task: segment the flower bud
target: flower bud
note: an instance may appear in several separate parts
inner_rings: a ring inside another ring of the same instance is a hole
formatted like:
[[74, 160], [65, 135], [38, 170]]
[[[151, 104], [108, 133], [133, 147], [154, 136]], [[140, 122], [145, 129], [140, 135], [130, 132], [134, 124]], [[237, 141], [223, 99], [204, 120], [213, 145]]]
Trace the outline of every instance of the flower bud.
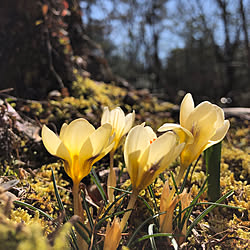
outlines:
[[120, 223], [118, 218], [114, 218], [111, 228], [109, 222], [106, 229], [106, 234], [104, 244], [104, 250], [115, 250], [118, 248], [121, 237], [121, 232]]

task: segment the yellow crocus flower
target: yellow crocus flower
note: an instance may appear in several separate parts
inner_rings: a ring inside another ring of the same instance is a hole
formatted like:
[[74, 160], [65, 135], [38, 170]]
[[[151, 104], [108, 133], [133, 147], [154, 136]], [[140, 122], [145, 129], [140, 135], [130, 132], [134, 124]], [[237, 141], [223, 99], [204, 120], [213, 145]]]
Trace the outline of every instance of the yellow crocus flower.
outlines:
[[105, 124], [100, 127], [96, 130], [86, 119], [80, 118], [73, 121], [68, 125], [64, 123], [61, 129], [59, 137], [45, 125], [43, 126], [42, 131], [42, 139], [45, 146], [49, 153], [60, 158], [64, 159], [64, 166], [66, 173], [70, 176], [74, 183], [79, 184], [82, 179], [89, 174], [94, 163], [96, 162], [106, 155], [113, 147], [114, 143], [111, 138], [112, 126], [109, 124]]
[[181, 169], [184, 170], [206, 149], [215, 144], [221, 141], [225, 136], [228, 130], [230, 125], [229, 121], [224, 119], [224, 113], [222, 109], [216, 105], [212, 104], [207, 101], [201, 103], [196, 107], [194, 107], [194, 102], [191, 94], [189, 93], [185, 95], [185, 96], [181, 104], [180, 111], [180, 125], [167, 123], [161, 126], [157, 131], [163, 132], [171, 130], [175, 131], [180, 137], [180, 142], [185, 141], [188, 134], [190, 139], [191, 138], [190, 134], [193, 135], [193, 139], [189, 140], [186, 145], [180, 156], [181, 160]]
[[[52, 131], [48, 127], [44, 125], [42, 129], [42, 139], [45, 146], [49, 153], [64, 160], [64, 169], [73, 182], [73, 186], [72, 190], [73, 198], [74, 214], [80, 216], [82, 223], [84, 220], [84, 214], [81, 202], [81, 198], [79, 190], [79, 184], [82, 179], [90, 173], [93, 164], [110, 152], [114, 145], [113, 138], [111, 137], [112, 127], [110, 124], [105, 124], [97, 129], [95, 129], [87, 120], [80, 118], [73, 121], [68, 125], [64, 123], [61, 129], [59, 137]], [[85, 241], [78, 235], [77, 239], [78, 245], [80, 249], [87, 249], [88, 247]]]
[[122, 138], [131, 128], [134, 122], [135, 118], [135, 113], [134, 111], [131, 113], [125, 116], [124, 112], [123, 111], [120, 107], [118, 107], [110, 111], [109, 111], [108, 107], [105, 107], [104, 110], [101, 120], [101, 124], [103, 125], [107, 123], [112, 125], [112, 135], [114, 135], [114, 141], [115, 143], [113, 148], [110, 153], [110, 171], [108, 177], [107, 183], [108, 189], [107, 191], [109, 200], [112, 203], [114, 200], [114, 191], [111, 187], [115, 187], [116, 185], [116, 174], [113, 168], [114, 156], [114, 154], [116, 150], [119, 146]]
[[124, 149], [124, 154], [125, 162], [131, 181], [133, 189], [139, 190], [139, 191], [145, 188], [153, 182], [156, 177], [168, 167], [170, 163], [174, 161], [184, 148], [185, 143], [179, 144], [178, 146], [178, 140], [176, 135], [172, 132], [168, 132], [164, 134], [157, 138], [156, 134], [154, 132], [151, 127], [142, 125], [138, 125], [133, 128], [129, 133], [126, 139]]
[[[124, 153], [125, 163], [131, 180], [132, 186], [132, 192], [129, 203], [127, 209], [128, 210], [133, 208], [137, 198], [139, 191], [145, 188], [153, 182], [157, 176], [167, 168], [172, 161], [174, 161], [184, 148], [185, 143], [178, 144], [178, 139], [174, 132], [168, 132], [164, 134], [157, 138], [156, 134], [154, 132], [151, 127], [144, 127], [144, 124], [138, 125], [131, 129], [126, 139], [124, 147]], [[123, 230], [128, 219], [132, 211], [128, 211], [124, 216], [121, 222], [121, 230]]]
[[128, 132], [131, 128], [134, 122], [135, 118], [135, 112], [130, 113], [125, 116], [124, 112], [123, 111], [120, 107], [116, 107], [116, 108], [110, 111], [108, 107], [104, 107], [103, 116], [102, 114], [101, 123], [102, 125], [106, 123], [107, 123], [112, 125], [112, 134], [114, 134], [114, 138], [115, 144], [113, 150], [112, 148], [113, 153], [118, 147], [121, 139], [124, 135], [128, 133]]

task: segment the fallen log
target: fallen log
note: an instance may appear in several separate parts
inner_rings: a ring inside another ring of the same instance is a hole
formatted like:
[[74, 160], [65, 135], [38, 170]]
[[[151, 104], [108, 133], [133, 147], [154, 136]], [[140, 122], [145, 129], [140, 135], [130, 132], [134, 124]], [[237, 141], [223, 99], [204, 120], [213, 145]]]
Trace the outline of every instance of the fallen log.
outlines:
[[223, 108], [224, 112], [225, 112], [225, 116], [228, 118], [229, 117], [238, 117], [242, 119], [245, 119], [250, 120], [250, 108], [240, 107], [231, 107], [229, 108]]

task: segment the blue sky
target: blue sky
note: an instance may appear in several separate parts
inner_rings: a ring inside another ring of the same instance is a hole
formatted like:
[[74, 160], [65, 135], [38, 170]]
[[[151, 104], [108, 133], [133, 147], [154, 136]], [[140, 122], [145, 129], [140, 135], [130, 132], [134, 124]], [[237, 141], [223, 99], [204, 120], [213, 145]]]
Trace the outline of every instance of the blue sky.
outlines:
[[[165, 27], [162, 33], [161, 31], [160, 48], [161, 53], [160, 56], [162, 58], [166, 58], [171, 50], [177, 48], [181, 48], [185, 46], [185, 41], [180, 33], [184, 26], [181, 22], [176, 24], [176, 18], [174, 23], [171, 17], [176, 16], [176, 10], [179, 0], [169, 0], [166, 5], [167, 9], [167, 12], [170, 18], [164, 23]], [[202, 2], [204, 9], [204, 11], [207, 17], [211, 16], [212, 18], [208, 20], [208, 24], [215, 27], [215, 37], [216, 41], [219, 46], [223, 46], [224, 42], [224, 29], [222, 21], [218, 18], [216, 18], [216, 13], [218, 16], [218, 8], [214, 0], [203, 0]], [[125, 38], [127, 37], [126, 30], [118, 21], [114, 21], [111, 23], [113, 32], [110, 35], [110, 37], [117, 47], [121, 49], [129, 43], [129, 40]], [[98, 5], [92, 7], [91, 15], [93, 19], [99, 20], [103, 20], [105, 18], [106, 14], [112, 12], [112, 1], [108, 0], [101, 0]], [[119, 3], [117, 7], [120, 13], [126, 13], [128, 6], [121, 3]], [[233, 10], [237, 8], [236, 4], [239, 2], [235, 0], [229, 0], [230, 6], [230, 10]], [[189, 4], [186, 6], [190, 6], [195, 3], [196, 0], [181, 0], [185, 4]], [[249, 0], [244, 0], [245, 6], [249, 2]], [[86, 22], [84, 15], [83, 16], [83, 21]], [[84, 3], [82, 3], [82, 7], [84, 8]], [[136, 30], [136, 24], [135, 27]]]

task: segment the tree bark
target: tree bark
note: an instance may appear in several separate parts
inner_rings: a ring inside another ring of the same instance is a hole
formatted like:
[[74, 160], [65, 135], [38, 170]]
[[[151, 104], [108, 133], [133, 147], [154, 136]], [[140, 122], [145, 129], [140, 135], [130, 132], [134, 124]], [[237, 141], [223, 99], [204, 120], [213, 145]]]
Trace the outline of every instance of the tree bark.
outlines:
[[225, 0], [216, 0], [219, 7], [221, 11], [221, 16], [224, 26], [225, 41], [224, 48], [224, 61], [226, 69], [227, 79], [227, 86], [226, 86], [224, 95], [226, 96], [232, 91], [234, 87], [235, 77], [235, 69], [232, 63], [234, 58], [235, 51], [237, 47], [239, 40], [239, 29], [237, 32], [234, 41], [230, 41], [229, 24], [228, 10], [226, 9], [228, 8], [227, 3]]
[[244, 41], [246, 53], [247, 60], [248, 76], [248, 82], [250, 82], [250, 50], [249, 39], [248, 28], [247, 20], [245, 14], [245, 10], [246, 8], [244, 7], [243, 0], [239, 0], [240, 10], [240, 14], [242, 22], [242, 26], [244, 35]]

